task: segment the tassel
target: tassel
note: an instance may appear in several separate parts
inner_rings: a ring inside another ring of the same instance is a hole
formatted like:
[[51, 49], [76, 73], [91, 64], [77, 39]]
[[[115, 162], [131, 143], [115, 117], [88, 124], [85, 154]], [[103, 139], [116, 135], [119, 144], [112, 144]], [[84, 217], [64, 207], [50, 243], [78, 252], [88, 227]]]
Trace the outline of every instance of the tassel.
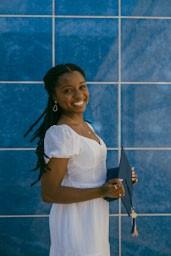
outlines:
[[136, 222], [137, 214], [133, 208], [132, 210], [131, 216], [132, 218], [132, 228], [131, 233], [133, 237], [137, 237], [138, 235], [137, 225]]

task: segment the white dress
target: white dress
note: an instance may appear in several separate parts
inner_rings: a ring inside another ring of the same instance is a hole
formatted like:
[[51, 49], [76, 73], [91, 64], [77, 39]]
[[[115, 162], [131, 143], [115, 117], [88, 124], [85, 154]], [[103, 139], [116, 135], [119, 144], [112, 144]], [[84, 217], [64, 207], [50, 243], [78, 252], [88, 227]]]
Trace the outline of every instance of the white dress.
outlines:
[[[49, 220], [51, 246], [50, 247], [50, 256], [110, 256], [109, 235], [109, 203], [102, 198], [98, 198], [82, 202], [66, 204], [61, 204], [53, 203], [50, 211]], [[49, 158], [53, 157], [60, 158], [70, 158], [68, 164], [68, 170], [62, 182], [62, 186], [66, 186], [80, 188], [91, 188], [100, 186], [105, 183], [106, 175], [106, 157], [107, 151], [106, 146], [102, 139], [98, 136], [100, 144], [94, 140], [85, 137], [78, 134], [69, 126], [65, 124], [53, 125], [46, 131], [44, 143], [45, 153]], [[44, 161], [48, 162], [47, 157]], [[93, 129], [90, 123], [89, 126]]]

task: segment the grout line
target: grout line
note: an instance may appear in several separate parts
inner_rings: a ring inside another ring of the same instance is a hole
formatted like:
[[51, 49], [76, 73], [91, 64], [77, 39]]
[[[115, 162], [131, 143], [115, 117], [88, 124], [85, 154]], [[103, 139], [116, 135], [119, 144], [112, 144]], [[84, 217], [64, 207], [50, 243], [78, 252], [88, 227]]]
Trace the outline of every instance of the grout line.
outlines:
[[43, 81], [0, 81], [0, 84], [5, 84], [3, 83], [8, 84], [17, 84], [15, 83], [20, 84], [43, 84]]
[[31, 14], [33, 15], [25, 14], [0, 14], [0, 18], [52, 18], [53, 15], [55, 19], [61, 19], [59, 18], [67, 19], [71, 18], [76, 19], [112, 19], [139, 19], [162, 20], [171, 20], [171, 16], [125, 16], [127, 15], [123, 16], [119, 15], [120, 16], [116, 16], [94, 15], [61, 15], [37, 14]]
[[150, 19], [150, 20], [154, 19], [157, 20], [155, 19], [162, 20], [170, 20], [171, 18], [171, 16], [121, 16], [121, 19]]
[[55, 66], [55, 0], [52, 0], [52, 66]]
[[114, 15], [109, 16], [101, 15], [56, 15], [56, 18], [62, 18], [67, 19], [65, 18], [70, 18], [79, 19], [77, 18], [82, 19], [88, 19], [86, 18], [91, 19], [118, 19], [118, 16], [112, 16]]
[[35, 215], [29, 214], [31, 215], [0, 215], [0, 218], [31, 218], [29, 217], [34, 218], [40, 218], [49, 217], [49, 215], [47, 214], [41, 214]]
[[119, 83], [117, 82], [110, 82], [108, 81], [104, 82], [90, 81], [85, 82], [88, 84], [100, 84], [105, 85], [103, 84], [107, 85], [106, 84], [112, 85], [116, 85]]
[[[118, 0], [118, 38], [118, 164], [120, 160], [121, 150], [121, 106], [122, 102], [121, 99], [121, 76], [122, 78], [121, 69], [121, 0]], [[119, 199], [118, 212], [118, 221], [119, 243], [119, 256], [123, 255], [122, 254], [122, 228], [121, 209], [121, 199]]]
[[[128, 85], [126, 84], [131, 85], [131, 84], [136, 85], [142, 85], [140, 84], [144, 85], [148, 84], [149, 85], [158, 85], [162, 84], [167, 85], [171, 85], [171, 84], [170, 80], [169, 82], [162, 82], [164, 81], [159, 82], [155, 82], [151, 81], [147, 82], [137, 82], [139, 81], [134, 82], [130, 81], [130, 82], [115, 81], [115, 82], [106, 81], [100, 82], [102, 81], [87, 81], [87, 84], [102, 84], [107, 85], [105, 84], [114, 85], [123, 84]], [[15, 83], [20, 84], [43, 84], [43, 81], [7, 81], [3, 80], [5, 81], [0, 81], [0, 84], [17, 84]]]
[[34, 14], [36, 15], [21, 14], [0, 14], [0, 18], [52, 18], [52, 15], [40, 15], [42, 14], [38, 15]]
[[[131, 84], [136, 85], [147, 85], [145, 84], [150, 85], [158, 85], [162, 84], [167, 85], [171, 85], [171, 81], [165, 82], [161, 81], [161, 82], [150, 81], [146, 82], [139, 81], [141, 82], [135, 81], [129, 81], [125, 82], [119, 81], [111, 82], [113, 81], [87, 81], [87, 84], [102, 84], [103, 86], [103, 84], [107, 85], [105, 84], [114, 85], [123, 84], [128, 85], [126, 84], [131, 85]], [[0, 81], [0, 84], [17, 84], [15, 83], [20, 84], [43, 84], [43, 81], [7, 81], [3, 80], [5, 81]]]
[[114, 16], [107, 16], [91, 15], [93, 16], [87, 15], [57, 15], [54, 17], [59, 18], [65, 18], [63, 19], [71, 18], [78, 19], [76, 18], [83, 19], [88, 19], [86, 18], [93, 19], [147, 19], [154, 20], [152, 19], [157, 20], [155, 19], [160, 20], [170, 20], [171, 18], [171, 16], [164, 16], [166, 17], [162, 16], [120, 16], [122, 15]]
[[171, 150], [171, 147], [134, 147], [136, 148], [132, 147], [124, 147], [124, 149], [129, 151], [130, 150], [137, 151], [135, 150], [140, 151], [140, 150], [144, 151], [145, 150], [150, 151], [154, 151], [167, 150], [165, 151]]
[[1, 147], [0, 150], [1, 151], [34, 151], [37, 149], [35, 148], [5, 148]]
[[[137, 213], [137, 217], [171, 217], [171, 213]], [[120, 215], [116, 213], [108, 215], [111, 217], [117, 217]], [[129, 217], [128, 214], [124, 213], [119, 214], [123, 217]]]
[[[157, 147], [159, 148], [151, 147], [124, 147], [125, 150], [130, 151], [171, 151], [171, 147]], [[24, 147], [0, 147], [0, 151], [32, 151], [36, 150], [36, 148]], [[121, 149], [118, 147], [119, 148], [115, 147], [107, 147], [107, 150], [112, 151], [118, 151]]]
[[141, 82], [135, 81], [129, 81], [131, 82], [128, 81], [126, 82], [121, 82], [121, 84], [132, 84], [139, 85], [140, 84], [145, 85], [146, 84], [151, 85], [160, 84], [158, 85], [162, 84], [171, 85], [171, 82], [170, 81], [166, 82], [160, 81], [162, 82], [158, 82], [152, 81], [143, 82], [139, 81]]
[[[3, 214], [5, 215], [0, 215], [0, 218], [48, 218], [49, 216], [49, 214], [21, 214], [11, 215], [13, 214], [9, 215], [7, 215]], [[138, 213], [138, 217], [171, 217], [171, 213]], [[109, 214], [110, 217], [118, 217], [120, 216], [125, 217], [129, 217], [126, 213], [123, 213], [119, 214]]]

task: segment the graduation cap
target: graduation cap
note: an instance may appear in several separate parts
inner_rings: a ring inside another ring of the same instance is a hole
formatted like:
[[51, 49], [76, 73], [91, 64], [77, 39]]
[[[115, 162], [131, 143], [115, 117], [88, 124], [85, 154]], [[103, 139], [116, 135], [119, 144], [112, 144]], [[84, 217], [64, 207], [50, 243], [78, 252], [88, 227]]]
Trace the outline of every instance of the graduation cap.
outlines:
[[[133, 189], [132, 176], [132, 172], [133, 168], [130, 165], [123, 147], [121, 149], [121, 156], [119, 166], [114, 168], [107, 169], [107, 181], [111, 179], [118, 178], [123, 180], [122, 183], [124, 187], [125, 192], [125, 196], [122, 197], [121, 200], [125, 208], [128, 215], [128, 216], [132, 217], [132, 222], [133, 222], [131, 234], [132, 232], [133, 236], [137, 236], [138, 234], [138, 232], [136, 226], [136, 220], [137, 214], [134, 209], [132, 199]], [[104, 198], [108, 201], [118, 200], [117, 199], [117, 198]]]

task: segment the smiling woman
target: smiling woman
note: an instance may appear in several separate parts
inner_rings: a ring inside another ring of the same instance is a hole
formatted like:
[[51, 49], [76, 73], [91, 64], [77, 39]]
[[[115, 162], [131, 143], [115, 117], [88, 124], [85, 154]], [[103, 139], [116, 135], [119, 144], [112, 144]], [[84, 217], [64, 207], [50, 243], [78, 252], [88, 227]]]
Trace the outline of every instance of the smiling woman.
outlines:
[[124, 195], [123, 185], [119, 179], [111, 180], [106, 183], [106, 159], [107, 149], [105, 143], [95, 132], [92, 126], [84, 120], [83, 114], [86, 108], [89, 97], [89, 92], [86, 83], [85, 74], [81, 68], [73, 64], [66, 64], [64, 65], [58, 65], [50, 69], [44, 77], [45, 88], [49, 95], [48, 103], [47, 107], [38, 120], [32, 126], [26, 134], [35, 126], [44, 115], [44, 120], [33, 136], [32, 140], [38, 137], [39, 139], [36, 152], [38, 157], [36, 169], [40, 170], [38, 180], [41, 180], [42, 197], [45, 202], [52, 203], [49, 218], [51, 244], [50, 251], [50, 256], [110, 256], [109, 235], [109, 203], [102, 198], [107, 197], [117, 198]]

